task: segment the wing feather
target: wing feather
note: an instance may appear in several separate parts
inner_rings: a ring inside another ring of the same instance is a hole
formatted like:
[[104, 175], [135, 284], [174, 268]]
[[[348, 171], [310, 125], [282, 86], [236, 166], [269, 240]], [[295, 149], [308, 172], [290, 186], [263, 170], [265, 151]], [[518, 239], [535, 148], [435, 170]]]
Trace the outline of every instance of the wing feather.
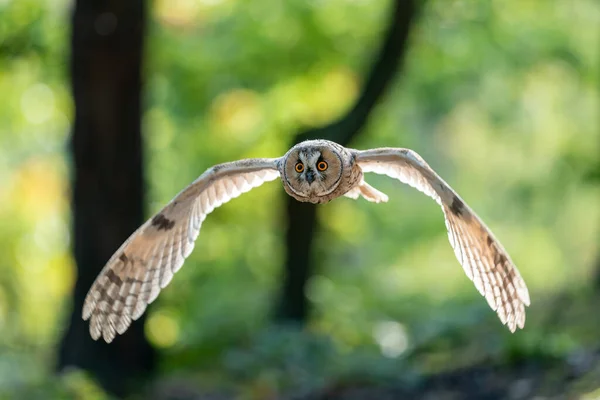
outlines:
[[523, 328], [525, 321], [525, 307], [530, 304], [528, 289], [518, 270], [500, 243], [476, 214], [444, 180], [416, 153], [410, 149], [383, 148], [363, 151], [355, 151], [356, 161], [363, 171], [387, 175], [413, 187], [434, 199], [442, 208], [445, 218], [449, 241], [459, 262], [462, 266], [468, 278], [472, 280], [476, 288], [486, 300], [491, 308], [496, 311], [501, 321], [513, 332], [518, 328]]
[[279, 175], [277, 167], [279, 159], [251, 159], [218, 165], [208, 170], [189, 186], [178, 194], [171, 202], [134, 232], [112, 256], [94, 282], [85, 299], [82, 314], [84, 320], [90, 320], [90, 335], [97, 340], [101, 335], [106, 342], [111, 342], [117, 334], [123, 334], [132, 322], [143, 314], [148, 304], [155, 300], [162, 288], [166, 287], [192, 251], [203, 221], [209, 213], [219, 206], [264, 183], [276, 179]]

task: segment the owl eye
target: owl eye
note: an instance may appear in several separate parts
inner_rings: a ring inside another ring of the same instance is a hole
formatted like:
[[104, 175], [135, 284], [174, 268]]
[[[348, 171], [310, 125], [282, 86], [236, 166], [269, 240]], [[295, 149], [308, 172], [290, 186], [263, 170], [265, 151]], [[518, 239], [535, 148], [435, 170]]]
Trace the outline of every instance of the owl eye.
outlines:
[[295, 166], [295, 171], [299, 173], [302, 173], [304, 170], [304, 166], [302, 162], [297, 162]]
[[323, 161], [320, 161], [317, 165], [317, 169], [320, 171], [325, 171], [328, 167], [328, 166], [327, 162]]

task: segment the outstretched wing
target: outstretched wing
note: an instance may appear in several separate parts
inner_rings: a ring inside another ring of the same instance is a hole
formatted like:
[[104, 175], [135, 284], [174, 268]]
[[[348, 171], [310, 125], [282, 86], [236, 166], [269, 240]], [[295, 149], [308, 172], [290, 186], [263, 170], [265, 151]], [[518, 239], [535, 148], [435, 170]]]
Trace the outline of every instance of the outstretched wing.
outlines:
[[356, 161], [363, 171], [387, 175], [413, 187], [434, 199], [443, 209], [450, 242], [457, 258], [467, 275], [474, 283], [479, 292], [484, 296], [492, 309], [496, 311], [501, 321], [513, 332], [518, 328], [523, 328], [525, 321], [525, 307], [530, 304], [528, 289], [518, 270], [500, 243], [476, 214], [444, 180], [415, 152], [409, 149], [389, 148], [356, 151]]
[[161, 289], [167, 285], [192, 251], [202, 223], [206, 216], [217, 207], [261, 184], [276, 179], [279, 175], [277, 168], [278, 159], [249, 159], [214, 166], [176, 196], [171, 202], [134, 232], [113, 255], [94, 282], [85, 299], [82, 315], [84, 320], [90, 319], [90, 334], [95, 340], [102, 336], [107, 343], [111, 342], [117, 333], [123, 334], [132, 322], [143, 314], [148, 304], [155, 300]]

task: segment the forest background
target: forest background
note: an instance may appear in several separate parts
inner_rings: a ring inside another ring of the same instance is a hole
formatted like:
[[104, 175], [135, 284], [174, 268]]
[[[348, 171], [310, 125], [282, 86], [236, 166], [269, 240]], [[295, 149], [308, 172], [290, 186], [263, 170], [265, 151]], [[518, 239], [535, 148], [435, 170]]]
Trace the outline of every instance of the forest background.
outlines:
[[[528, 398], [534, 395], [600, 397], [599, 335], [600, 245], [600, 4], [594, 0], [430, 0], [425, 2], [345, 0], [191, 0], [121, 1], [1, 0], [0, 5], [0, 339], [0, 398], [71, 398], [102, 399], [111, 396], [170, 398], [346, 398], [363, 389], [373, 398], [457, 395], [461, 398]], [[531, 291], [525, 330], [510, 334], [464, 274], [449, 245], [441, 213], [435, 202], [387, 177], [371, 176], [368, 182], [390, 196], [390, 203], [377, 205], [343, 198], [315, 209], [289, 200], [278, 183], [267, 184], [216, 210], [204, 223], [195, 249], [186, 264], [122, 342], [109, 345], [92, 342], [80, 317], [81, 297], [105, 261], [132, 230], [211, 165], [240, 158], [280, 156], [299, 139], [318, 136], [332, 138], [356, 148], [409, 147], [421, 154], [485, 220], [513, 257]], [[95, 178], [107, 186], [95, 194], [77, 176], [93, 158]], [[81, 138], [108, 138], [110, 147], [80, 147]], [[87, 252], [103, 236], [109, 238], [104, 252]], [[115, 218], [114, 227], [102, 231], [106, 211]]]

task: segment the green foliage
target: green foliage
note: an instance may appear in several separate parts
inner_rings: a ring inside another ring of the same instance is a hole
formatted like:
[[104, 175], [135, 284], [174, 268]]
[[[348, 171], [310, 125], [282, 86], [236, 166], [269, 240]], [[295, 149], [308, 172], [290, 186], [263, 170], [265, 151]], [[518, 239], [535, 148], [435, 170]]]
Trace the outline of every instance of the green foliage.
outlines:
[[[595, 0], [553, 1], [486, 1], [432, 0], [424, 4], [414, 28], [402, 72], [372, 116], [354, 147], [396, 146], [414, 148], [478, 211], [509, 251], [530, 287], [532, 302], [525, 331], [510, 336], [464, 276], [449, 247], [440, 210], [427, 198], [384, 177], [367, 177], [374, 186], [391, 196], [383, 206], [343, 198], [320, 208], [320, 230], [316, 239], [318, 269], [306, 292], [315, 308], [307, 331], [271, 329], [269, 323], [280, 282], [283, 253], [283, 190], [275, 183], [261, 187], [213, 212], [204, 224], [193, 255], [148, 312], [147, 335], [162, 352], [162, 373], [167, 376], [192, 374], [234, 389], [247, 398], [316, 390], [359, 377], [371, 383], [397, 379], [403, 373], [409, 385], [426, 374], [494, 359], [510, 364], [530, 359], [560, 359], [577, 347], [597, 342], [589, 316], [596, 312], [579, 299], [564, 306], [576, 316], [554, 325], [554, 295], [565, 291], [567, 299], [590, 283], [598, 255], [599, 188], [596, 181], [599, 146], [600, 8]], [[357, 97], [386, 25], [389, 2], [380, 1], [166, 0], [154, 2], [146, 51], [144, 130], [148, 192], [148, 216], [212, 164], [245, 157], [282, 155], [299, 129], [324, 124], [342, 115]], [[56, 393], [55, 398], [103, 398], [88, 378], [75, 374], [56, 381], [48, 378], [56, 345], [67, 322], [70, 292], [75, 278], [70, 252], [67, 142], [72, 114], [68, 83], [68, 2], [0, 1], [0, 220], [0, 396], [42, 397], [39, 393]]]

